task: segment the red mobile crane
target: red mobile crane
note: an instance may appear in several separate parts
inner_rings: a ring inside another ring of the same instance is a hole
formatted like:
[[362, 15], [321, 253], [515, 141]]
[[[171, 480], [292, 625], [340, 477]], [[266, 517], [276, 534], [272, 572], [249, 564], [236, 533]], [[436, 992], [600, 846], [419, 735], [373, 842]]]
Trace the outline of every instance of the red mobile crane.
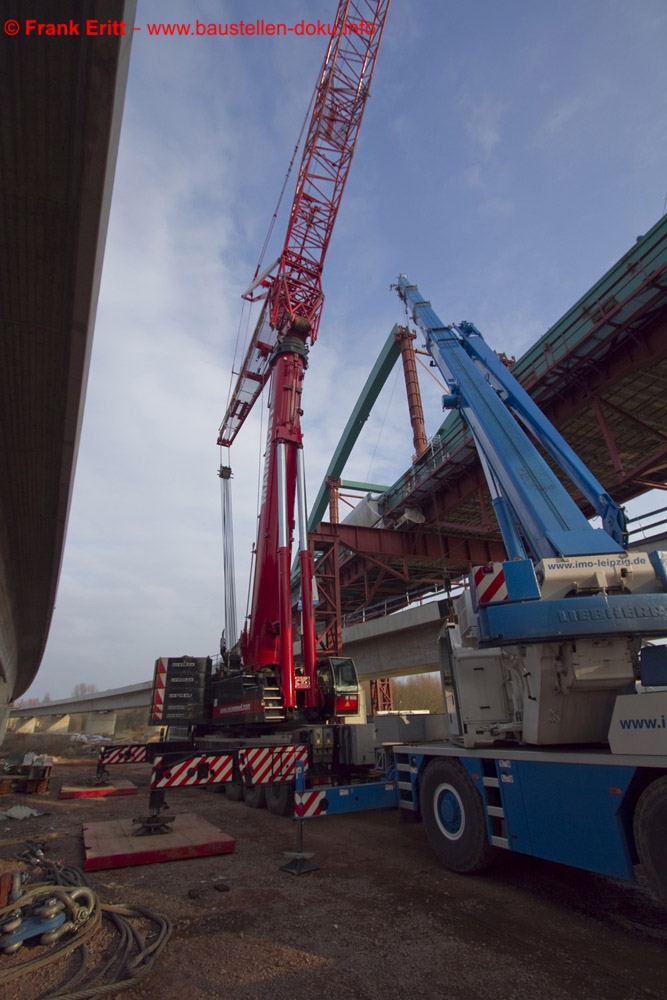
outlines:
[[[318, 718], [324, 705], [318, 670], [313, 602], [313, 567], [307, 539], [305, 488], [300, 403], [309, 345], [316, 341], [323, 303], [322, 269], [353, 156], [384, 27], [390, 0], [340, 0], [332, 33], [317, 84], [283, 251], [275, 264], [256, 277], [244, 297], [264, 303], [217, 439], [220, 446], [229, 448], [266, 384], [270, 383], [270, 411], [262, 501], [259, 519], [250, 614], [241, 638], [242, 668], [229, 657], [213, 689], [213, 715], [230, 723], [292, 718], [304, 711], [305, 717]], [[299, 562], [302, 593], [302, 669], [295, 671], [291, 574], [291, 552], [296, 508], [298, 517]], [[337, 714], [345, 714], [345, 699], [339, 699]], [[357, 710], [356, 699], [350, 699], [346, 711]], [[332, 677], [330, 663], [322, 673]], [[272, 705], [266, 692], [275, 691]], [[332, 676], [336, 690], [336, 664]]]
[[[270, 383], [270, 414], [250, 613], [238, 647], [221, 648], [222, 661], [213, 675], [211, 657], [159, 658], [155, 665], [151, 723], [170, 728], [168, 740], [143, 746], [109, 747], [99, 754], [98, 776], [108, 764], [148, 758], [153, 764], [148, 816], [140, 832], [162, 832], [166, 822], [161, 816], [166, 790], [185, 784], [225, 783], [228, 797], [243, 797], [250, 806], [265, 803], [272, 812], [289, 814], [293, 800], [291, 783], [299, 765], [308, 767], [311, 782], [337, 781], [356, 773], [358, 753], [347, 730], [369, 728], [336, 724], [358, 711], [359, 682], [352, 661], [336, 655], [317, 659], [313, 599], [313, 566], [308, 547], [300, 399], [309, 343], [316, 340], [323, 302], [321, 273], [352, 159], [376, 61], [390, 0], [340, 0], [327, 51], [317, 83], [283, 250], [275, 264], [256, 275], [244, 298], [262, 302], [261, 312], [219, 432], [218, 445], [229, 448], [266, 384]], [[302, 666], [295, 670], [290, 557], [296, 510], [298, 514], [302, 617]], [[231, 469], [221, 466], [221, 478], [230, 479]]]
[[[308, 766], [311, 782], [339, 781], [356, 773], [359, 754], [349, 731], [370, 727], [343, 725], [345, 718], [358, 713], [359, 687], [353, 661], [339, 656], [317, 657], [313, 597], [313, 567], [308, 545], [300, 397], [310, 344], [316, 341], [323, 303], [322, 269], [350, 167], [391, 0], [340, 0], [317, 84], [284, 245], [277, 262], [256, 275], [243, 298], [262, 302], [262, 309], [217, 438], [221, 448], [229, 448], [268, 382], [270, 412], [262, 498], [257, 539], [250, 615], [238, 646], [221, 647], [222, 661], [213, 674], [211, 657], [158, 658], [155, 667], [151, 723], [170, 728], [169, 739], [145, 746], [105, 747], [98, 760], [98, 776], [112, 763], [148, 758], [153, 764], [149, 815], [140, 832], [162, 832], [165, 790], [184, 784], [224, 783], [231, 798], [243, 796], [249, 805], [267, 804], [272, 812], [287, 814], [292, 808], [292, 784], [298, 765]], [[294, 668], [291, 553], [296, 509], [298, 515], [302, 618], [301, 638], [302, 666]], [[220, 478], [229, 479], [232, 471], [221, 465]], [[176, 730], [188, 727], [181, 740]]]

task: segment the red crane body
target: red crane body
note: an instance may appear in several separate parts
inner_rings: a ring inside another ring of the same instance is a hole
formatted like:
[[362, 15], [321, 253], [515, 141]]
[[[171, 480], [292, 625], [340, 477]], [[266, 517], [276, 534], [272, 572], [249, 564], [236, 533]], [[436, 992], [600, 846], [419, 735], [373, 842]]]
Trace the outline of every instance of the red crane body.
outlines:
[[[282, 254], [276, 264], [254, 282], [246, 296], [266, 299], [219, 433], [218, 444], [229, 447], [270, 378], [269, 422], [250, 614], [240, 643], [246, 671], [275, 670], [286, 710], [297, 708], [297, 690], [303, 690], [301, 705], [315, 709], [319, 701], [312, 585], [313, 570], [306, 532], [305, 488], [301, 425], [301, 395], [309, 342], [316, 341], [323, 302], [321, 277], [324, 261], [349, 170], [368, 94], [390, 0], [339, 0], [334, 29], [317, 82], [313, 106]], [[299, 555], [302, 591], [302, 673], [297, 677], [294, 669], [291, 580], [291, 554], [296, 512], [299, 524]]]

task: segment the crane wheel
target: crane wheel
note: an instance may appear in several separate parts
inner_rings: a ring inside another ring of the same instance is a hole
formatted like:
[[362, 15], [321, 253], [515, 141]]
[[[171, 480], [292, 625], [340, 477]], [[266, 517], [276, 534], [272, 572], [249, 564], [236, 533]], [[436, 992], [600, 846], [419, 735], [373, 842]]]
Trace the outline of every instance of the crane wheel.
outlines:
[[488, 867], [496, 857], [497, 849], [489, 843], [483, 801], [472, 780], [459, 762], [452, 760], [432, 760], [427, 766], [420, 784], [420, 809], [424, 826], [430, 846], [440, 861], [451, 870], [462, 873], [473, 873], [481, 871]]
[[255, 785], [243, 785], [243, 795], [245, 803], [249, 807], [257, 809], [266, 807], [265, 785], [261, 784]]
[[273, 815], [286, 817], [294, 815], [294, 793], [293, 786], [289, 783], [267, 783], [265, 792], [267, 809]]
[[667, 838], [667, 776], [663, 776], [652, 782], [644, 791], [638, 801], [634, 814], [633, 825], [635, 844], [640, 862], [643, 866], [652, 889], [656, 893], [663, 903], [667, 904], [667, 854], [664, 849]]

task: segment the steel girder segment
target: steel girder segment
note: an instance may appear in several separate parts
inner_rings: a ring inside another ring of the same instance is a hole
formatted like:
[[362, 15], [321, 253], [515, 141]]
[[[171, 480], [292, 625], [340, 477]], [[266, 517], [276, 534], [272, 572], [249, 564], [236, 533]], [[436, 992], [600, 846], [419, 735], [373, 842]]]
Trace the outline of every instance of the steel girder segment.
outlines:
[[340, 479], [342, 472], [365, 423], [401, 351], [398, 337], [399, 327], [395, 325], [389, 335], [376, 361], [342, 434], [338, 445], [330, 463], [309, 516], [308, 525], [309, 531], [313, 530], [323, 519], [329, 500], [328, 481], [332, 479]]
[[[334, 617], [335, 608], [327, 604], [325, 596], [334, 584], [342, 613], [347, 615], [388, 598], [396, 598], [403, 607], [410, 599], [443, 587], [445, 576], [461, 576], [468, 572], [471, 566], [505, 559], [505, 549], [502, 541], [443, 533], [399, 531], [323, 522], [310, 535], [311, 547], [315, 554], [316, 573], [322, 606], [317, 611], [317, 618]], [[337, 558], [331, 559], [334, 549], [338, 554]]]

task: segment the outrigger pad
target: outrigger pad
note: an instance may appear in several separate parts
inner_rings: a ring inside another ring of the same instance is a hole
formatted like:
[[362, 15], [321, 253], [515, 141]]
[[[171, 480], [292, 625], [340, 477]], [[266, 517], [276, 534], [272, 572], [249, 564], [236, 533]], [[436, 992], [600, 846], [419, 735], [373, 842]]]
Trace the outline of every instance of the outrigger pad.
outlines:
[[280, 866], [280, 870], [296, 875], [319, 870], [319, 866], [309, 860], [314, 856], [314, 852], [284, 852], [285, 856], [292, 859], [284, 865]]
[[60, 790], [59, 795], [59, 799], [82, 798], [92, 798], [105, 797], [117, 795], [124, 795], [137, 794], [138, 790], [136, 785], [131, 781], [123, 779], [114, 779], [114, 781], [104, 784], [78, 785], [63, 785]]
[[162, 835], [172, 833], [175, 816], [150, 815], [146, 817], [133, 819], [132, 822], [134, 827], [133, 836], [141, 836]]
[[107, 869], [231, 853], [235, 851], [235, 839], [219, 830], [205, 820], [193, 814], [181, 814], [175, 816], [171, 831], [158, 837], [136, 836], [132, 819], [83, 824], [83, 836], [86, 858], [84, 866], [85, 871]]

